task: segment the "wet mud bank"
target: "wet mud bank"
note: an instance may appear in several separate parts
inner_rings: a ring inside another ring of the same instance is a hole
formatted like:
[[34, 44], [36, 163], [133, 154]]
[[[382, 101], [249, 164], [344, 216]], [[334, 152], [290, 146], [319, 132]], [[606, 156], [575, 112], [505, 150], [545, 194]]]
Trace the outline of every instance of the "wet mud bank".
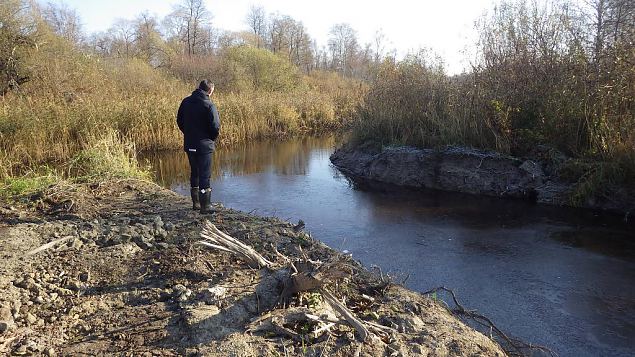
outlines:
[[410, 147], [387, 147], [379, 149], [371, 144], [357, 146], [346, 145], [336, 150], [330, 157], [331, 162], [341, 171], [350, 178], [357, 181], [371, 182], [373, 181], [407, 187], [432, 189], [496, 197], [522, 199], [544, 204], [560, 206], [569, 206], [608, 211], [629, 216], [634, 209], [635, 193], [622, 189], [615, 189], [608, 195], [587, 198], [580, 202], [573, 202], [574, 184], [566, 181], [557, 176], [557, 166], [568, 159], [564, 157], [549, 160], [533, 159], [522, 159], [494, 152], [461, 147], [448, 147], [441, 149], [422, 149]]
[[[192, 210], [186, 198], [152, 184], [132, 180], [96, 185], [55, 186], [49, 192], [32, 197], [29, 203], [15, 207], [7, 203], [0, 203], [0, 253], [3, 263], [0, 267], [0, 355], [100, 355], [173, 356], [180, 355], [241, 356], [281, 355], [336, 356], [407, 356], [420, 355], [459, 356], [504, 356], [504, 352], [498, 344], [460, 321], [441, 303], [392, 283], [380, 274], [371, 273], [351, 258], [331, 249], [304, 232], [302, 225], [247, 214], [214, 204], [214, 213], [204, 216]], [[383, 332], [362, 343], [351, 326], [340, 323], [325, 323], [321, 321], [338, 321], [338, 312], [332, 310], [319, 293], [309, 291], [295, 294], [282, 305], [279, 299], [284, 287], [277, 274], [249, 266], [232, 254], [209, 249], [198, 244], [204, 220], [214, 223], [219, 229], [251, 247], [273, 264], [284, 265], [282, 255], [315, 263], [337, 265], [340, 273], [327, 284], [329, 291], [359, 319]], [[299, 323], [292, 316], [321, 316], [317, 321]]]

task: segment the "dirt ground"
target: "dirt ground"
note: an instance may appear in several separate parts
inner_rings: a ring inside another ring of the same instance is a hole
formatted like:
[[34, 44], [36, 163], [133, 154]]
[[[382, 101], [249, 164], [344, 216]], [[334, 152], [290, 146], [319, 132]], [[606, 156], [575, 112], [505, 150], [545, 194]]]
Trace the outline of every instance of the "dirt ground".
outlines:
[[[0, 355], [81, 356], [86, 355], [147, 356], [416, 356], [505, 356], [499, 345], [452, 316], [442, 304], [394, 284], [364, 269], [358, 262], [327, 247], [302, 230], [302, 225], [250, 215], [215, 205], [215, 212], [205, 216], [192, 210], [188, 199], [149, 183], [134, 181], [120, 181], [104, 184], [56, 186], [21, 203], [0, 202]], [[290, 257], [306, 256], [319, 262], [336, 262], [345, 267], [346, 275], [329, 284], [329, 290], [360, 319], [384, 326], [389, 333], [360, 342], [351, 327], [338, 324], [314, 333], [323, 326], [317, 323], [286, 324], [284, 330], [268, 329], [259, 324], [264, 318], [297, 312], [337, 316], [318, 292], [297, 293], [286, 305], [278, 303], [283, 281], [279, 271], [252, 268], [229, 253], [216, 251], [194, 243], [200, 239], [201, 225], [206, 218], [221, 230], [254, 248], [270, 261], [280, 261], [275, 249]], [[56, 239], [57, 244], [49, 249], [30, 255], [25, 254]]]

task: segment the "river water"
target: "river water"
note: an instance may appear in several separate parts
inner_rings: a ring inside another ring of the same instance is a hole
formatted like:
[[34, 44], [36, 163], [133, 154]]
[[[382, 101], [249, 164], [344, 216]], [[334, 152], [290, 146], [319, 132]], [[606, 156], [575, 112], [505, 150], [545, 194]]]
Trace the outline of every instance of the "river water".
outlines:
[[[635, 225], [617, 217], [607, 217], [587, 211], [541, 206], [525, 202], [481, 197], [436, 191], [414, 191], [379, 185], [353, 185], [330, 164], [329, 157], [336, 145], [334, 137], [262, 142], [220, 150], [215, 155], [213, 171], [213, 201], [222, 202], [225, 206], [266, 216], [275, 216], [295, 222], [305, 220], [307, 231], [333, 248], [349, 252], [368, 267], [375, 265], [399, 279], [403, 278], [407, 287], [422, 292], [437, 286], [453, 288], [464, 306], [489, 317], [503, 330], [526, 341], [548, 346], [562, 356], [635, 356]], [[146, 156], [154, 170], [159, 183], [183, 195], [190, 195], [186, 154], [179, 151]]]

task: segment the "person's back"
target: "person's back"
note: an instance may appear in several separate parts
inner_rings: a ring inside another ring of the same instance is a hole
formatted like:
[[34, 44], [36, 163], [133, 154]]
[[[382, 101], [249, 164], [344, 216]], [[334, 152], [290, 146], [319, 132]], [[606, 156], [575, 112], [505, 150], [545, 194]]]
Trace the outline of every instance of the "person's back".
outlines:
[[196, 89], [191, 95], [182, 101], [177, 118], [178, 125], [184, 135], [184, 150], [187, 152], [196, 152], [201, 153], [212, 152], [215, 147], [214, 141], [218, 138], [220, 125], [218, 113], [216, 107], [211, 101], [208, 94], [200, 89]]
[[198, 209], [199, 202], [202, 214], [209, 211], [211, 197], [210, 181], [212, 154], [215, 148], [215, 142], [220, 132], [220, 119], [216, 106], [209, 100], [215, 86], [205, 79], [194, 92], [182, 101], [177, 114], [177, 125], [184, 135], [184, 149], [188, 155], [191, 171], [190, 179], [193, 208]]

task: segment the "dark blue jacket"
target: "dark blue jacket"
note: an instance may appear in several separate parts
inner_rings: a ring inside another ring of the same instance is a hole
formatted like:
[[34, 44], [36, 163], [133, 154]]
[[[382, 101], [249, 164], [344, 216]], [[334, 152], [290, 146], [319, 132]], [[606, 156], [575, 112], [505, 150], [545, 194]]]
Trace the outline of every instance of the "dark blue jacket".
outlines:
[[215, 143], [220, 131], [220, 120], [218, 112], [215, 105], [211, 101], [208, 95], [204, 91], [197, 89], [188, 97], [183, 100], [178, 110], [177, 119], [177, 124], [179, 128], [184, 135], [184, 149], [187, 152], [202, 153], [208, 153], [214, 151]]

